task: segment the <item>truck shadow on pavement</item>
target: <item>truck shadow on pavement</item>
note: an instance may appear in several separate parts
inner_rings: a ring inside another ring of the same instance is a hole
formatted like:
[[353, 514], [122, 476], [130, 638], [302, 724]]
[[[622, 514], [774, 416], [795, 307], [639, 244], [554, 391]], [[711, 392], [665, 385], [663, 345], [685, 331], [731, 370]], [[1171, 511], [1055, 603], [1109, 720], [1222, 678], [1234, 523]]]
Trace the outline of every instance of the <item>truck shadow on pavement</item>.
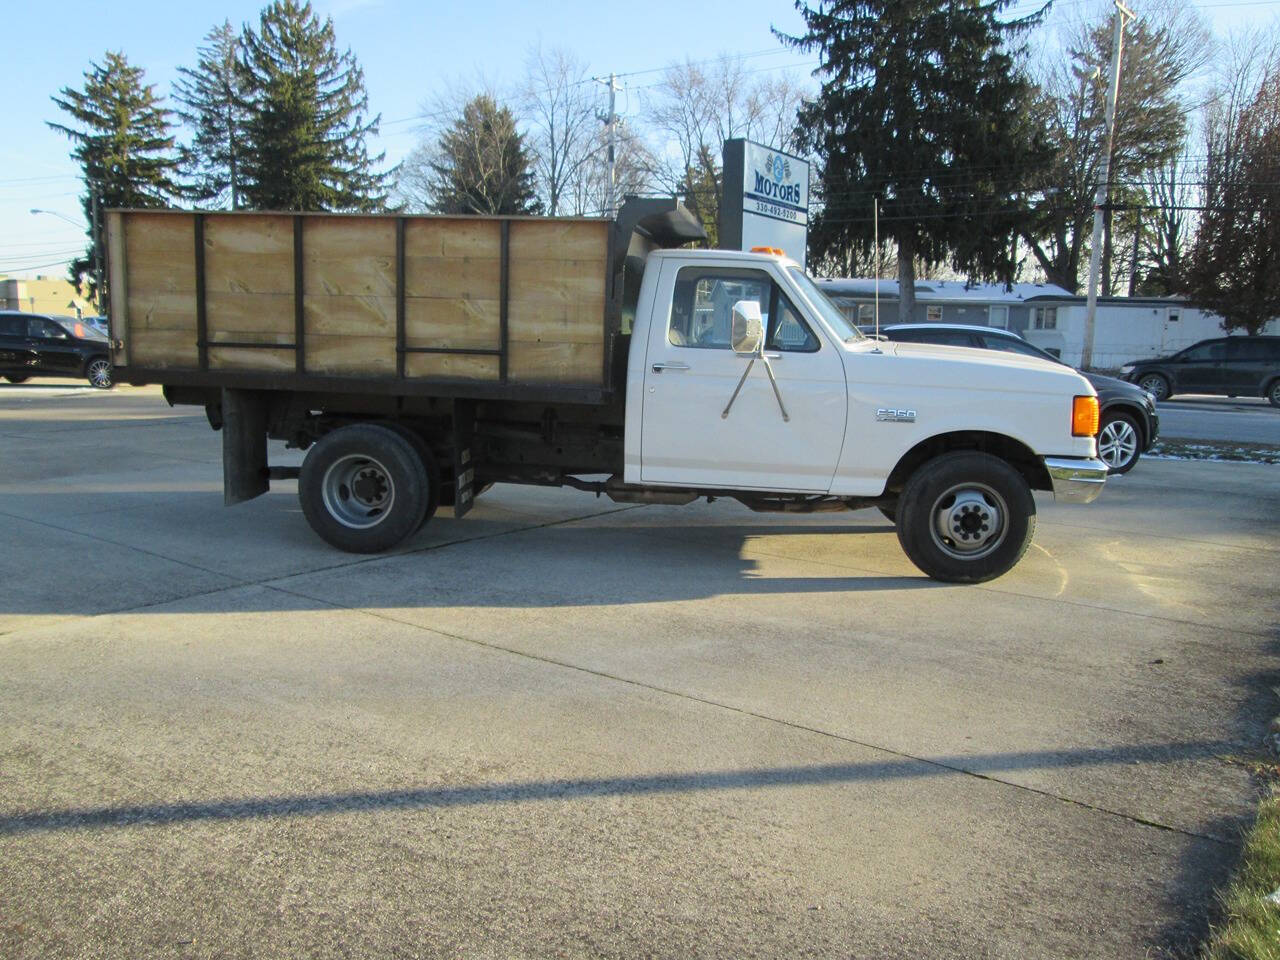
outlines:
[[[1002, 775], [1016, 771], [1135, 763], [1168, 763], [1207, 758], [1239, 746], [1233, 741], [1204, 740], [1177, 743], [945, 756], [919, 759], [905, 756], [885, 761], [788, 766], [711, 772], [650, 774], [641, 776], [517, 781], [486, 784], [253, 797], [202, 802], [181, 802], [57, 809], [0, 815], [0, 836], [105, 828], [127, 828], [210, 821], [237, 821], [261, 818], [302, 817], [402, 810], [439, 809], [608, 797], [627, 797], [772, 788], [825, 786], [939, 776], [970, 776], [999, 781]], [[1226, 837], [1203, 837], [1211, 841], [1229, 842]], [[1154, 823], [1146, 824], [1154, 829], [1175, 829]]]

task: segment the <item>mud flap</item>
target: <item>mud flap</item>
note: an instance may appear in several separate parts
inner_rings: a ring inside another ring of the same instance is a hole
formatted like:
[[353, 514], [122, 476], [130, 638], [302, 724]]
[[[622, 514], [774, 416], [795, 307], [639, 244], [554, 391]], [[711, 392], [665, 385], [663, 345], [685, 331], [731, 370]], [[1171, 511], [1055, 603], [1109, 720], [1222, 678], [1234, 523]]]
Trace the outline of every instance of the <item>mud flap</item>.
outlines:
[[473, 453], [474, 443], [475, 402], [466, 400], [455, 400], [453, 414], [453, 472], [456, 490], [453, 511], [454, 518], [462, 518], [470, 511], [474, 503], [475, 477]]
[[267, 401], [262, 392], [224, 388], [222, 392], [221, 409], [223, 453], [224, 504], [228, 506], [255, 498], [267, 492], [269, 488], [267, 456]]

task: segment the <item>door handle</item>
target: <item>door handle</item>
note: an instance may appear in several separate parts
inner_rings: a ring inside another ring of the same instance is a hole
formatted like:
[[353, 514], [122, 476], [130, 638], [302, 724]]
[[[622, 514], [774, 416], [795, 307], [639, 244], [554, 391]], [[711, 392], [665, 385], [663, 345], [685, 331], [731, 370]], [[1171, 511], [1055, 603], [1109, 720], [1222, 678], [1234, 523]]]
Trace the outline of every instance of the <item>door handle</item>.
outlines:
[[687, 363], [676, 361], [671, 362], [657, 362], [651, 365], [654, 373], [659, 373], [665, 370], [686, 370], [691, 369]]

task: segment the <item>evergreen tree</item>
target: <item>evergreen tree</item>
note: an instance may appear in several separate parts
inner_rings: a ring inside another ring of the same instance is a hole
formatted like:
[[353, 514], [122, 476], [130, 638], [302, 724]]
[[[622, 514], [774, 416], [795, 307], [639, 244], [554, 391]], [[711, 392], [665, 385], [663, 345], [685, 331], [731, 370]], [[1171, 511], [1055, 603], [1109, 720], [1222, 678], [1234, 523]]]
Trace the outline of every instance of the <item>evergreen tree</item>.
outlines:
[[914, 307], [915, 260], [931, 265], [946, 261], [974, 278], [1011, 280], [1017, 266], [1010, 241], [1027, 213], [1026, 191], [1052, 156], [1046, 139], [1028, 109], [1034, 89], [1019, 67], [1020, 50], [1011, 46], [1041, 15], [1003, 23], [996, 16], [1012, 0], [832, 0], [815, 8], [796, 0], [807, 29], [801, 37], [779, 36], [796, 49], [820, 51], [822, 84], [819, 97], [801, 109], [796, 139], [822, 160], [821, 209], [813, 219], [809, 238], [815, 258], [847, 259], [849, 247], [865, 253], [873, 246], [873, 198], [879, 198], [882, 236], [897, 245], [901, 318], [910, 320]]
[[373, 172], [373, 165], [382, 163], [384, 154], [370, 159], [365, 138], [377, 132], [379, 116], [368, 119], [363, 73], [350, 50], [338, 54], [331, 17], [321, 22], [308, 1], [300, 5], [294, 0], [275, 0], [262, 13], [257, 31], [246, 27], [242, 40], [242, 103], [246, 112], [242, 188], [244, 206], [257, 209], [378, 211], [386, 205], [385, 174]]
[[458, 117], [441, 133], [433, 155], [420, 154], [414, 163], [407, 165], [406, 176], [419, 178], [430, 201], [431, 210], [439, 213], [509, 215], [541, 213], [541, 205], [536, 196], [530, 156], [511, 111], [498, 105], [490, 95], [482, 94], [467, 101]]
[[[85, 273], [92, 276], [96, 255], [102, 255], [105, 227], [100, 216], [98, 236], [93, 231], [95, 197], [101, 210], [110, 207], [162, 207], [181, 192], [174, 180], [177, 164], [171, 127], [171, 115], [150, 85], [143, 84], [144, 70], [130, 65], [122, 53], [107, 51], [104, 64], [91, 63], [82, 91], [66, 87], [51, 100], [70, 117], [69, 125], [50, 122], [49, 127], [66, 135], [73, 142], [72, 156], [81, 164], [86, 191], [81, 200], [91, 239], [85, 257], [75, 260], [68, 269], [71, 281], [81, 289]], [[104, 310], [108, 307], [106, 291], [99, 291], [91, 278], [91, 295]]]
[[183, 150], [182, 165], [191, 183], [191, 193], [198, 200], [222, 203], [229, 199], [232, 210], [241, 207], [241, 179], [247, 117], [244, 100], [243, 75], [239, 65], [241, 42], [239, 35], [227, 20], [206, 34], [204, 46], [199, 48], [196, 68], [179, 67], [180, 78], [174, 84], [174, 99], [179, 105], [176, 112], [195, 132], [193, 142]]
[[1278, 60], [1263, 78], [1255, 93], [1244, 104], [1219, 105], [1207, 113], [1205, 134], [1207, 150], [1204, 182], [1204, 209], [1186, 267], [1185, 290], [1193, 304], [1223, 316], [1224, 328], [1257, 335], [1268, 322], [1280, 318], [1280, 68]]

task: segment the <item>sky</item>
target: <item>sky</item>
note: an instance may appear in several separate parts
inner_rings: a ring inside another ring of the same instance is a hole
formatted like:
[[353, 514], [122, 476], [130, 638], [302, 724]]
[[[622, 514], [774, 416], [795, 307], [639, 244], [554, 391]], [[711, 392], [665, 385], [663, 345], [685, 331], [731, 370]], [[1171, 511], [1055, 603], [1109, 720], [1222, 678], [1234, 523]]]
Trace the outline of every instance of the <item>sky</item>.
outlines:
[[[422, 107], [446, 88], [491, 86], [501, 92], [519, 82], [527, 54], [533, 45], [568, 48], [598, 74], [625, 74], [617, 105], [623, 115], [638, 110], [642, 88], [655, 82], [666, 65], [687, 59], [697, 61], [728, 53], [747, 56], [747, 67], [762, 74], [786, 72], [806, 81], [816, 58], [785, 49], [769, 31], [799, 32], [803, 23], [790, 0], [648, 0], [641, 2], [517, 2], [513, 0], [449, 4], [403, 0], [312, 0], [320, 15], [333, 17], [339, 47], [350, 47], [364, 71], [371, 112], [382, 114], [382, 128], [370, 152], [386, 151], [388, 167], [402, 159], [419, 142]], [[101, 60], [106, 50], [120, 50], [166, 98], [179, 65], [194, 65], [197, 48], [211, 27], [227, 18], [236, 27], [256, 19], [263, 5], [259, 0], [227, 0], [221, 4], [63, 1], [54, 12], [36, 3], [11, 4], [4, 19], [9, 42], [0, 64], [0, 88], [9, 92], [4, 112], [7, 134], [0, 146], [0, 276], [64, 275], [66, 260], [83, 249], [85, 228], [78, 199], [81, 186], [66, 138], [45, 125], [64, 118], [49, 98], [65, 86], [79, 88], [90, 63]], [[1202, 0], [1196, 3], [1216, 34], [1280, 19], [1280, 0]], [[1102, 0], [1056, 0], [1056, 20], [1077, 18]], [[1014, 0], [1013, 13], [1031, 12], [1039, 0]]]

